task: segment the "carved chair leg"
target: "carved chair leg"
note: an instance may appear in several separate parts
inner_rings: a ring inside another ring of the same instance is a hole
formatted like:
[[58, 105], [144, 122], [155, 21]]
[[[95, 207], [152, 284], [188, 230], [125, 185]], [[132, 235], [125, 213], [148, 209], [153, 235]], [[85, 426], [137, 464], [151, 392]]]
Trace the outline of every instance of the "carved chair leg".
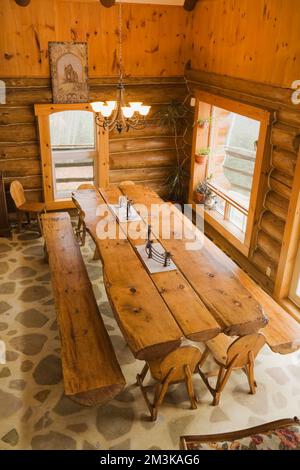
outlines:
[[147, 363], [146, 362], [140, 374], [137, 374], [136, 379], [137, 380], [136, 384], [143, 384], [143, 382], [147, 373], [149, 369], [149, 367]]
[[220, 396], [220, 392], [222, 381], [224, 375], [225, 369], [222, 367], [220, 367], [219, 370], [217, 381], [215, 389], [213, 396], [213, 403], [212, 401], [213, 406], [215, 406], [219, 404]]
[[249, 355], [249, 362], [247, 366], [248, 375], [247, 373], [249, 385], [251, 394], [255, 394], [256, 392], [256, 386], [254, 378], [254, 361], [252, 352], [250, 352]]
[[39, 230], [42, 237], [43, 234], [43, 230], [41, 218], [41, 213], [37, 213], [37, 220], [39, 228]]
[[26, 213], [27, 219], [27, 223], [30, 224], [31, 222], [31, 217], [30, 212], [28, 212]]
[[83, 222], [82, 229], [82, 234], [81, 241], [83, 247], [85, 245], [86, 235], [86, 227], [84, 223]]
[[201, 357], [200, 361], [199, 362], [199, 367], [203, 367], [202, 366], [205, 362], [210, 353], [210, 351], [206, 346], [205, 349], [202, 354]]
[[96, 260], [100, 259], [99, 252], [97, 246], [95, 246], [93, 258], [93, 260]]
[[184, 369], [186, 378], [186, 385], [192, 409], [197, 409], [197, 402], [194, 390], [193, 384], [191, 371], [189, 365], [185, 365]]
[[155, 421], [157, 418], [157, 414], [159, 406], [161, 405], [164, 399], [165, 395], [167, 391], [173, 375], [175, 368], [172, 368], [167, 375], [162, 384], [161, 388], [157, 386], [154, 399], [153, 406], [153, 410], [151, 414], [152, 421]]

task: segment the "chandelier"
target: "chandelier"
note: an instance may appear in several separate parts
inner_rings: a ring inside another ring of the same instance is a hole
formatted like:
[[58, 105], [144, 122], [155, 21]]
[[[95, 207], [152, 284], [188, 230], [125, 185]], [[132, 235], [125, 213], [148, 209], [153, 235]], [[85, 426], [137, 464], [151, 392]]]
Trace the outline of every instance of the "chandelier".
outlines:
[[119, 38], [119, 79], [117, 87], [117, 97], [116, 101], [96, 102], [91, 103], [91, 107], [95, 113], [96, 124], [104, 129], [109, 131], [116, 130], [120, 133], [124, 130], [128, 131], [130, 128], [141, 129], [145, 127], [145, 116], [149, 113], [151, 106], [147, 106], [140, 102], [129, 102], [129, 107], [125, 101], [125, 86], [123, 80], [122, 44], [122, 5], [119, 1], [119, 30], [118, 34]]

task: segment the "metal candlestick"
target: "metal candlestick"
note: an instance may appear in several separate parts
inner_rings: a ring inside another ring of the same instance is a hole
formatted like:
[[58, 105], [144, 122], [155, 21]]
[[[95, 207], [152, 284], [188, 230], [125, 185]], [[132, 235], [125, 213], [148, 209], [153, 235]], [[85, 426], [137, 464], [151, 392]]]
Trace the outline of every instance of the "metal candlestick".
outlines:
[[145, 250], [147, 254], [149, 259], [152, 259], [166, 267], [170, 265], [170, 261], [172, 256], [170, 252], [166, 251], [165, 250], [163, 254], [157, 251], [153, 246], [153, 240], [151, 240], [151, 225], [148, 225], [147, 232], [147, 241], [146, 243]]

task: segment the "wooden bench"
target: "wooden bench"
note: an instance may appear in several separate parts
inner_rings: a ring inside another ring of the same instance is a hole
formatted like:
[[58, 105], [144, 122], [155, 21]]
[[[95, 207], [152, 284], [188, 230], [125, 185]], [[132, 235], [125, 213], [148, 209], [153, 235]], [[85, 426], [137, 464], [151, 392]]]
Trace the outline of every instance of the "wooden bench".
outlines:
[[50, 213], [42, 216], [44, 235], [50, 269], [61, 343], [61, 352], [65, 393], [68, 397], [81, 404], [92, 406], [101, 404], [115, 397], [125, 387], [125, 380], [117, 360], [114, 350], [100, 314], [82, 256], [71, 225], [70, 216], [66, 213]]

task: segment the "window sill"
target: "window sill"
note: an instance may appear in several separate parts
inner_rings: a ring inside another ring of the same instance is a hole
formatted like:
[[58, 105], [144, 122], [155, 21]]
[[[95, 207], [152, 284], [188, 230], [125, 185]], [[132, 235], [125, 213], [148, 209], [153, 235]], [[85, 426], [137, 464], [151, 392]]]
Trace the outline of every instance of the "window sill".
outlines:
[[296, 320], [300, 323], [300, 308], [295, 305], [289, 298], [284, 298], [276, 301]]
[[218, 231], [221, 235], [238, 249], [242, 253], [247, 257], [249, 253], [249, 247], [244, 242], [245, 237], [245, 233], [240, 230], [233, 224], [229, 221], [223, 219], [223, 216], [214, 210], [204, 210], [204, 216], [205, 222], [209, 223], [214, 229]]

